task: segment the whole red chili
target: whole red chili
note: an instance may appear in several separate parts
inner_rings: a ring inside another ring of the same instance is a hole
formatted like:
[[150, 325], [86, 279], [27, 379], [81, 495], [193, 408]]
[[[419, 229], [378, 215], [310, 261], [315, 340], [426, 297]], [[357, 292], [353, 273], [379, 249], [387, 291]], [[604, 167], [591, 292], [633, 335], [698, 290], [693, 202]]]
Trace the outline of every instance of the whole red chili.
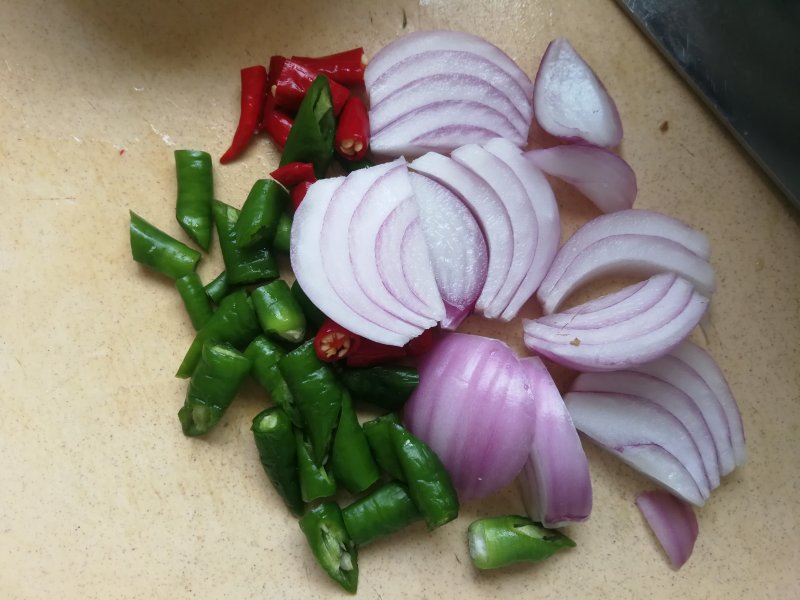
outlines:
[[229, 162], [237, 157], [243, 152], [258, 129], [261, 123], [267, 85], [267, 71], [263, 66], [257, 65], [241, 69], [241, 106], [239, 122], [230, 147], [220, 158], [220, 162], [224, 164]]
[[348, 160], [361, 160], [366, 154], [368, 149], [370, 128], [367, 110], [361, 99], [356, 96], [350, 96], [343, 108], [338, 123], [334, 140], [334, 148], [339, 155]]
[[292, 56], [291, 60], [327, 76], [338, 83], [348, 86], [364, 84], [364, 73], [367, 61], [363, 48], [359, 47], [354, 49], [321, 57], [302, 57]]
[[274, 98], [269, 94], [267, 94], [264, 107], [264, 116], [261, 126], [262, 130], [267, 132], [270, 136], [281, 149], [285, 146], [288, 136], [293, 124], [293, 119], [275, 107]]
[[296, 211], [305, 197], [307, 193], [313, 182], [307, 181], [302, 181], [293, 188], [290, 193], [290, 199], [294, 210]]
[[314, 183], [316, 180], [312, 163], [294, 162], [282, 166], [270, 173], [270, 176], [288, 189], [292, 189], [297, 185], [303, 182], [307, 182]]
[[[311, 85], [319, 72], [294, 61], [290, 59], [284, 59], [270, 87], [269, 93], [275, 98], [275, 106], [288, 111], [296, 112]], [[350, 94], [349, 90], [340, 84], [329, 80], [334, 115], [339, 115]]]
[[320, 360], [327, 362], [332, 362], [345, 357], [352, 351], [358, 348], [363, 340], [360, 336], [352, 333], [330, 319], [326, 319], [318, 330], [314, 340], [314, 345], [316, 354]]

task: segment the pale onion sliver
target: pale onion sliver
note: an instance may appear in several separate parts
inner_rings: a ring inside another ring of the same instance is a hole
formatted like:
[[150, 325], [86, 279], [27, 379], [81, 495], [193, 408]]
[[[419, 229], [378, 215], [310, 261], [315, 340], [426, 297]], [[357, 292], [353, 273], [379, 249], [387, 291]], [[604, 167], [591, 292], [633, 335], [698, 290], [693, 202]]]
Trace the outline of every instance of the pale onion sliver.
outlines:
[[679, 569], [688, 559], [692, 553], [699, 530], [697, 519], [691, 507], [683, 501], [663, 490], [655, 490], [640, 494], [635, 502], [665, 551], [674, 568]]
[[[419, 217], [406, 228], [401, 245], [400, 254], [400, 261], [403, 269], [403, 273], [411, 291], [429, 309], [432, 320], [439, 321], [446, 319], [446, 310], [437, 286], [432, 267], [430, 254]], [[420, 264], [430, 265], [430, 268], [419, 268]]]
[[[571, 315], [571, 318], [582, 315], [590, 315], [594, 313], [611, 309], [636, 294], [656, 277], [625, 287], [617, 292], [610, 293], [577, 306], [562, 311], [559, 315]], [[549, 323], [553, 323], [548, 319], [558, 317], [557, 313], [550, 315], [545, 315], [542, 319], [547, 318]]]

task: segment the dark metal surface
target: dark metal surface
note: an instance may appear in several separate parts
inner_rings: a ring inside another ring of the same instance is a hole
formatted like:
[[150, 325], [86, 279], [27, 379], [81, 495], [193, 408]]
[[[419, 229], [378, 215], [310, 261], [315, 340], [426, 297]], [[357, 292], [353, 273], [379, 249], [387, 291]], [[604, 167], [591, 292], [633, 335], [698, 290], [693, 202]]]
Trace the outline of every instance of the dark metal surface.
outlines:
[[617, 0], [735, 135], [784, 192], [795, 206], [800, 208], [800, 0]]

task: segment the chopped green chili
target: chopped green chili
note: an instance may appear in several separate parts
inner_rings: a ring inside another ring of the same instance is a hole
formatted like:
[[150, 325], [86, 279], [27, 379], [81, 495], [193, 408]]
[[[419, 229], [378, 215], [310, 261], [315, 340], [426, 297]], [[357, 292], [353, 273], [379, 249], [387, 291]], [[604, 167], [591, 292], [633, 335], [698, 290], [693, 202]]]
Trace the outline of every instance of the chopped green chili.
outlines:
[[357, 549], [350, 538], [344, 524], [341, 511], [336, 503], [330, 502], [320, 505], [308, 511], [300, 520], [299, 524], [306, 537], [313, 554], [326, 573], [346, 590], [354, 594], [357, 590], [358, 576]]
[[316, 77], [306, 94], [299, 108], [284, 148], [280, 163], [281, 166], [294, 162], [309, 162], [313, 164], [316, 177], [322, 179], [333, 156], [333, 145], [336, 125], [329, 83], [327, 77], [321, 75]]
[[201, 256], [199, 252], [189, 247], [152, 225], [132, 211], [130, 211], [130, 242], [133, 259], [150, 267], [168, 277], [176, 279], [193, 272]]
[[255, 283], [276, 278], [278, 274], [278, 267], [274, 257], [270, 252], [266, 245], [253, 247], [245, 249], [240, 246], [235, 231], [235, 226], [239, 216], [239, 210], [215, 199], [212, 204], [212, 210], [221, 248], [226, 274], [226, 280], [228, 284], [242, 284]]
[[225, 271], [222, 271], [217, 277], [205, 286], [205, 290], [208, 297], [214, 304], [219, 305], [223, 298], [231, 291], [228, 285]]
[[336, 492], [336, 482], [333, 475], [325, 465], [317, 466], [311, 457], [309, 444], [301, 431], [295, 429], [295, 438], [298, 466], [298, 470], [302, 499], [306, 502], [311, 502], [318, 499], [333, 496]]
[[396, 482], [390, 482], [354, 502], [342, 509], [343, 520], [353, 542], [358, 546], [362, 546], [378, 538], [389, 535], [420, 519], [421, 516], [404, 485]]
[[305, 317], [301, 307], [291, 292], [287, 283], [280, 278], [270, 283], [259, 287], [253, 291], [251, 295], [257, 316], [263, 330], [266, 334], [274, 336], [292, 343], [297, 343], [303, 340], [306, 326]]
[[290, 250], [291, 231], [293, 220], [292, 216], [287, 212], [282, 212], [278, 220], [275, 233], [272, 244], [274, 251], [281, 252], [287, 254]]
[[177, 187], [176, 218], [189, 237], [205, 250], [209, 250], [211, 239], [211, 204], [213, 197], [213, 186], [212, 163], [210, 155], [206, 152], [194, 150], [176, 150], [174, 154], [176, 167]]
[[313, 304], [302, 289], [296, 280], [291, 287], [291, 291], [297, 301], [301, 307], [306, 318], [307, 323], [310, 324], [314, 333], [323, 324], [327, 317]]
[[251, 372], [253, 376], [267, 391], [271, 399], [285, 411], [295, 426], [302, 427], [303, 423], [301, 416], [286, 382], [278, 369], [277, 363], [285, 353], [284, 349], [262, 335], [255, 338], [247, 347], [244, 354], [253, 361]]
[[295, 436], [293, 432], [291, 421], [285, 412], [279, 407], [272, 407], [261, 412], [254, 418], [251, 428], [263, 468], [276, 490], [283, 499], [290, 511], [299, 516], [303, 513], [304, 505], [301, 494]]
[[399, 424], [399, 418], [394, 412], [363, 423], [362, 427], [373, 455], [380, 468], [394, 479], [404, 481], [403, 470], [395, 453], [390, 433], [390, 427], [394, 424]]
[[337, 481], [345, 487], [351, 493], [360, 493], [367, 489], [379, 479], [380, 475], [377, 465], [371, 453], [367, 439], [360, 425], [349, 394], [345, 391], [342, 395], [342, 401], [339, 421], [334, 438], [331, 456], [332, 469]]
[[355, 400], [369, 403], [393, 411], [400, 410], [419, 383], [419, 377], [417, 369], [409, 367], [391, 366], [373, 366], [375, 367], [345, 369], [341, 374], [343, 383], [350, 391]]
[[211, 317], [213, 313], [209, 298], [198, 274], [193, 272], [176, 280], [176, 287], [180, 295], [193, 326], [197, 330], [203, 327]]
[[274, 180], [268, 179], [259, 179], [253, 185], [243, 206], [235, 227], [235, 232], [238, 243], [243, 249], [256, 245], [270, 245], [275, 236], [279, 220], [281, 215], [288, 205], [288, 194], [284, 188]]

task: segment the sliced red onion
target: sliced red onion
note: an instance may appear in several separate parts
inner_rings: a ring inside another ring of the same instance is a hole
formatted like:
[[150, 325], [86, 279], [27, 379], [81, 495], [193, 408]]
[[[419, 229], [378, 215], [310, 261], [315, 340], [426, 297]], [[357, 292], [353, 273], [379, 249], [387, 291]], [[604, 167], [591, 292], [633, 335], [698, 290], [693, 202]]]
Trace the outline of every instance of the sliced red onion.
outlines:
[[[649, 362], [664, 355], [683, 340], [699, 322], [708, 306], [708, 299], [696, 292], [691, 292], [687, 301], [685, 292], [691, 285], [684, 280], [677, 278], [664, 294], [671, 299], [668, 304], [658, 303], [649, 308], [631, 312], [630, 318], [609, 326], [592, 328], [590, 321], [581, 329], [573, 329], [567, 326], [556, 328], [541, 323], [537, 320], [523, 320], [524, 344], [531, 350], [543, 355], [562, 365], [584, 371], [610, 371], [623, 369]], [[591, 340], [590, 344], [583, 339]]]
[[617, 146], [622, 138], [622, 124], [615, 104], [596, 75], [565, 38], [559, 37], [549, 44], [540, 64], [534, 85], [534, 110], [537, 121], [544, 130], [552, 135], [572, 141], [583, 141], [600, 146], [610, 147]]
[[509, 217], [512, 232], [513, 254], [511, 265], [506, 275], [505, 280], [495, 296], [482, 311], [486, 318], [498, 318], [506, 308], [528, 272], [532, 264], [538, 238], [538, 224], [532, 203], [525, 189], [511, 168], [503, 161], [493, 154], [477, 145], [465, 145], [453, 151], [451, 157], [469, 169], [490, 186], [501, 200]]
[[430, 255], [435, 281], [446, 309], [446, 315], [440, 324], [447, 329], [455, 329], [473, 308], [486, 280], [488, 257], [485, 240], [478, 225], [469, 210], [449, 189], [425, 176], [411, 172], [410, 179], [420, 215], [420, 221]]
[[513, 254], [513, 235], [509, 216], [503, 203], [491, 187], [471, 171], [451, 158], [430, 152], [408, 165], [412, 170], [427, 176], [447, 188], [459, 198], [471, 212], [479, 225], [486, 241], [488, 252], [488, 264], [485, 282], [475, 306], [477, 310], [483, 311], [491, 300], [496, 296], [502, 285], [511, 266]]
[[363, 317], [342, 301], [330, 283], [322, 261], [319, 242], [324, 226], [325, 213], [331, 198], [344, 181], [342, 177], [321, 180], [313, 184], [309, 189], [303, 202], [295, 213], [292, 227], [290, 251], [290, 258], [292, 269], [299, 283], [311, 300], [323, 313], [352, 332], [378, 342], [391, 345], [404, 345], [410, 338], [394, 331], [389, 330]]
[[628, 163], [616, 154], [600, 147], [580, 145], [564, 145], [543, 149], [537, 149], [526, 152], [525, 157], [541, 170], [571, 184], [589, 199], [603, 212], [609, 213], [631, 208], [636, 197], [637, 189], [635, 173]]
[[442, 336], [419, 364], [420, 383], [405, 405], [403, 417], [410, 430], [428, 444], [439, 457], [450, 475], [462, 501], [485, 497], [511, 482], [518, 474], [526, 460], [533, 433], [531, 425], [534, 415], [532, 392], [518, 359], [508, 346], [497, 340], [464, 334], [449, 333]]
[[[400, 261], [403, 269], [403, 273], [411, 291], [430, 310], [431, 318], [437, 321], [445, 319], [446, 310], [437, 286], [433, 271], [430, 255], [419, 216], [411, 223], [404, 234], [400, 251]], [[430, 269], [419, 269], [418, 264], [426, 264], [431, 265]]]
[[697, 373], [696, 371], [674, 356], [667, 355], [651, 362], [634, 366], [630, 370], [651, 376], [671, 384], [690, 397], [700, 410], [709, 427], [712, 434], [717, 452], [721, 475], [725, 476], [733, 470], [736, 464], [731, 439], [731, 433], [725, 412], [713, 391]]
[[675, 569], [679, 569], [688, 559], [691, 555], [699, 530], [697, 519], [694, 512], [690, 506], [667, 492], [660, 490], [656, 490], [641, 493], [636, 500], [637, 505], [662, 546]]
[[601, 373], [583, 373], [573, 383], [569, 391], [629, 394], [649, 401], [668, 411], [680, 421], [689, 432], [698, 448], [712, 489], [718, 487], [720, 482], [720, 471], [713, 436], [701, 412], [692, 399], [672, 385], [653, 377], [644, 374], [628, 371]]
[[[569, 392], [564, 399], [576, 428], [609, 452], [616, 455], [624, 462], [692, 504], [701, 506], [710, 494], [709, 484], [698, 449], [687, 430], [672, 414], [649, 401], [629, 395], [605, 393]], [[653, 448], [658, 448], [672, 456], [676, 462], [670, 461], [664, 454], [649, 452]]]
[[[565, 315], [571, 315], [570, 319], [583, 314], [588, 314], [611, 308], [626, 300], [638, 292], [647, 285], [655, 280], [660, 276], [655, 276], [649, 279], [626, 287], [620, 290], [592, 300], [584, 304], [570, 308], [558, 314]], [[551, 323], [550, 319], [557, 319], [557, 314], [546, 315], [541, 319], [546, 319]]]
[[740, 411], [722, 372], [714, 360], [705, 350], [689, 341], [687, 340], [671, 351], [670, 355], [684, 362], [698, 374], [715, 394], [725, 413], [729, 426], [736, 466], [742, 465], [746, 459], [746, 453], [744, 431]]
[[549, 528], [561, 527], [569, 523], [587, 520], [592, 509], [592, 489], [588, 463], [575, 427], [558, 390], [544, 364], [536, 357], [529, 357], [520, 361], [532, 389], [535, 403], [535, 414], [533, 422], [533, 438], [529, 456], [520, 474], [519, 480], [524, 504], [529, 517]]

